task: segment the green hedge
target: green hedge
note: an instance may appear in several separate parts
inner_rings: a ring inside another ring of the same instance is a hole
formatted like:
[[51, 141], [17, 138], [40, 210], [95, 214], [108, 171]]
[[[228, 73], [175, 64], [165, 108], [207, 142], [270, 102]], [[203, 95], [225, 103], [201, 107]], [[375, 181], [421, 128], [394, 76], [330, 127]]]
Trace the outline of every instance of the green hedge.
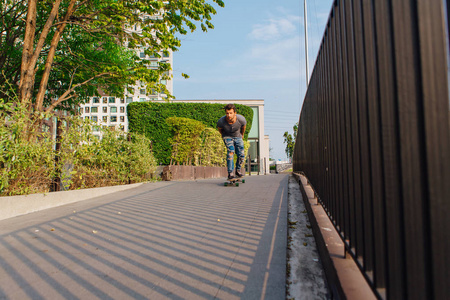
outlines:
[[[131, 102], [127, 108], [129, 131], [132, 132], [143, 134], [153, 142], [153, 153], [159, 164], [169, 165], [172, 152], [172, 146], [169, 139], [173, 138], [173, 134], [165, 120], [170, 117], [182, 117], [196, 120], [202, 122], [208, 127], [216, 128], [217, 122], [219, 118], [225, 115], [224, 104], [192, 103], [165, 103], [143, 102]], [[247, 121], [246, 131], [243, 138], [246, 140], [252, 124], [253, 114], [253, 110], [249, 107], [244, 105], [236, 104], [237, 113], [243, 115]]]

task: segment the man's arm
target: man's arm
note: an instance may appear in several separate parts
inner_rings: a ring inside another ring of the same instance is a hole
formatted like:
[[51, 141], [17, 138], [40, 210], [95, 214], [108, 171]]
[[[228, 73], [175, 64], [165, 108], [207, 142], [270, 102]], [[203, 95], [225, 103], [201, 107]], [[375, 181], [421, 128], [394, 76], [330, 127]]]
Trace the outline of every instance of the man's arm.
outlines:
[[222, 133], [223, 129], [221, 127], [217, 127], [218, 130], [221, 135], [222, 135]]
[[241, 127], [241, 131], [240, 131], [242, 136], [244, 136], [244, 134], [246, 129], [246, 125], [244, 125]]

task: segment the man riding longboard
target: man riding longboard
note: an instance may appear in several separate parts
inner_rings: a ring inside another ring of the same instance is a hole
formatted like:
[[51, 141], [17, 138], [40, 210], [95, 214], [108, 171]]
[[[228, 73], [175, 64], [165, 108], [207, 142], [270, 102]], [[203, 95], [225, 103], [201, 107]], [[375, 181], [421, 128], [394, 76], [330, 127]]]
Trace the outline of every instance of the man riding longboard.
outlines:
[[242, 165], [245, 160], [243, 137], [246, 127], [246, 120], [244, 116], [236, 113], [236, 108], [234, 104], [229, 104], [224, 107], [226, 114], [218, 120], [217, 125], [218, 130], [221, 134], [227, 149], [227, 163], [228, 179], [236, 178], [233, 173], [234, 169], [234, 154], [236, 153], [237, 157], [236, 164], [236, 171], [235, 175], [239, 178], [244, 176], [244, 173], [241, 171]]

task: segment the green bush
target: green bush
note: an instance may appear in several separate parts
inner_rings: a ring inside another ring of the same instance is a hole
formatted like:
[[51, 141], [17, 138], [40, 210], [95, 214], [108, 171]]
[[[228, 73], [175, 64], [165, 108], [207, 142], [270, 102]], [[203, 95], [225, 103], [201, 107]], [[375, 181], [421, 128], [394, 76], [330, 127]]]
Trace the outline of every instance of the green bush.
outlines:
[[202, 122], [186, 118], [174, 117], [170, 117], [165, 120], [169, 127], [173, 132], [173, 137], [168, 139], [173, 146], [170, 164], [183, 164], [185, 165], [198, 164], [198, 160], [200, 153], [200, 149], [202, 145], [202, 141], [200, 137], [206, 126]]
[[78, 118], [71, 119], [71, 126], [67, 127], [63, 134], [61, 142], [60, 161], [60, 169], [63, 170], [70, 166], [70, 174], [62, 174], [63, 183], [71, 189], [93, 187], [108, 186], [143, 181], [149, 179], [150, 174], [156, 170], [156, 161], [152, 155], [148, 138], [138, 134], [130, 134], [130, 137], [125, 132], [112, 130], [107, 127], [102, 128], [102, 140], [92, 134], [92, 127], [95, 125], [87, 121], [83, 121]]
[[60, 177], [65, 189], [74, 189], [116, 185], [149, 180], [156, 167], [156, 162], [151, 151], [149, 139], [139, 134], [131, 134], [129, 137], [120, 131], [112, 131], [107, 128], [102, 129], [103, 137], [102, 141], [92, 134], [92, 124], [84, 121], [77, 117], [65, 117], [64, 128], [60, 141], [60, 151], [54, 150], [55, 142], [49, 133], [30, 134], [31, 120], [35, 118], [39, 121], [43, 120], [44, 116], [32, 115], [26, 110], [17, 105], [4, 104], [0, 101], [0, 120], [2, 124], [0, 128], [0, 165], [1, 169], [0, 188], [0, 195], [5, 196], [49, 192], [55, 178]]
[[0, 118], [1, 122], [0, 131], [0, 165], [1, 169], [0, 188], [0, 195], [8, 195], [25, 194], [41, 192], [48, 192], [55, 172], [54, 159], [54, 153], [52, 149], [53, 144], [47, 133], [43, 133], [36, 135], [36, 140], [32, 142], [29, 141], [27, 131], [31, 129], [30, 120], [35, 117], [39, 120], [44, 116], [30, 115], [25, 107], [8, 103], [0, 102]]
[[207, 127], [202, 133], [201, 137], [202, 141], [202, 145], [199, 160], [198, 165], [205, 166], [226, 166], [226, 148], [221, 136], [217, 129]]
[[[216, 128], [217, 122], [219, 118], [225, 115], [224, 108], [225, 104], [189, 103], [165, 103], [143, 102], [134, 102], [129, 104], [127, 108], [129, 127], [129, 131], [142, 134], [149, 138], [153, 144], [153, 152], [159, 164], [169, 164], [172, 156], [172, 147], [170, 140], [172, 137], [172, 133], [165, 120], [170, 117], [183, 117], [199, 121], [211, 128]], [[252, 126], [253, 111], [250, 107], [243, 105], [235, 104], [238, 113], [242, 115], [246, 118], [247, 122], [246, 132], [244, 134], [245, 141]]]

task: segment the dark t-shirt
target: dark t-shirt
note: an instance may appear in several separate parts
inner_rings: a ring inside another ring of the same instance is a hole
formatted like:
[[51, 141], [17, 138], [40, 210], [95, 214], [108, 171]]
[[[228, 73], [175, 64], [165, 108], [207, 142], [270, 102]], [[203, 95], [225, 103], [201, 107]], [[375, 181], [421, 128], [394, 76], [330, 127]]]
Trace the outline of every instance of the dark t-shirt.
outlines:
[[229, 124], [226, 119], [226, 116], [224, 116], [219, 119], [217, 123], [217, 127], [222, 129], [222, 137], [242, 137], [242, 135], [240, 131], [241, 127], [246, 125], [246, 120], [244, 116], [237, 114], [236, 115], [236, 122], [232, 124]]

